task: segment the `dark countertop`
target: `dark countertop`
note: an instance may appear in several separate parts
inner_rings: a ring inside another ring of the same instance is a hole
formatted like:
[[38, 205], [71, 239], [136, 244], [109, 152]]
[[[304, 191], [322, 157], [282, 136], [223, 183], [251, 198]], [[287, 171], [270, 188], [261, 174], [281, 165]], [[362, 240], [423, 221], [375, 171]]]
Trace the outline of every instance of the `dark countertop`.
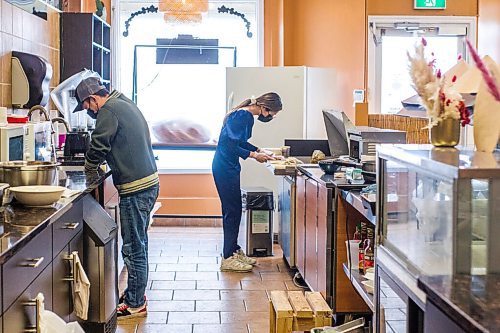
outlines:
[[88, 194], [98, 187], [112, 172], [99, 170], [97, 173], [90, 174], [86, 174], [82, 168], [71, 168], [74, 170], [81, 169], [81, 171], [58, 171], [58, 184], [72, 190], [82, 191], [69, 198], [62, 198], [51, 206], [47, 207], [27, 207], [15, 202], [0, 207], [0, 264], [2, 264], [9, 258], [19, 251], [23, 246], [55, 221], [72, 207], [74, 203]]
[[361, 198], [361, 192], [358, 190], [342, 190], [341, 193], [342, 198], [347, 202], [366, 218], [368, 221], [374, 225], [376, 225], [376, 218], [375, 211], [368, 202]]
[[328, 175], [323, 172], [319, 166], [313, 166], [315, 167], [310, 166], [306, 167], [301, 166], [297, 166], [297, 169], [301, 172], [329, 188], [336, 188], [349, 190], [350, 189], [361, 189], [369, 185], [369, 183], [363, 184], [351, 184], [344, 178], [337, 178], [333, 175]]
[[436, 305], [454, 321], [458, 325], [468, 332], [498, 332], [500, 329], [500, 275], [490, 274], [478, 276], [465, 275], [447, 276], [421, 277], [418, 281], [418, 285], [427, 295], [427, 299], [432, 301]]

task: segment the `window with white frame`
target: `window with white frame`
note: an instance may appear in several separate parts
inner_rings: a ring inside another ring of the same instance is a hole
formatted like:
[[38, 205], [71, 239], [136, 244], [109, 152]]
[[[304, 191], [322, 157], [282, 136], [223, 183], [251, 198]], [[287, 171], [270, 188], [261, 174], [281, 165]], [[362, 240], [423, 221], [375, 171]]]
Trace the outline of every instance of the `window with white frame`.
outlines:
[[[138, 2], [134, 0], [121, 0], [120, 5], [120, 57], [118, 61], [120, 70], [120, 90], [135, 100], [149, 124], [159, 169], [180, 172], [194, 172], [210, 170], [213, 154], [226, 109], [225, 68], [234, 66], [243, 67], [260, 66], [263, 57], [262, 42], [262, 0], [242, 0], [218, 1], [208, 0], [208, 10], [201, 15], [201, 20], [193, 22], [165, 18], [165, 12], [149, 13], [136, 15], [131, 19], [131, 14], [152, 5], [158, 7], [158, 2], [154, 3]], [[126, 26], [129, 19], [128, 35], [123, 37]], [[233, 15], [236, 12], [244, 15], [244, 19], [239, 15]], [[180, 155], [185, 157], [179, 162]]]
[[415, 95], [408, 72], [408, 61], [407, 52], [412, 52], [416, 43], [424, 37], [428, 43], [427, 50], [432, 50], [438, 68], [444, 73], [456, 64], [460, 57], [468, 58], [465, 42], [465, 38], [475, 41], [476, 21], [475, 17], [403, 17], [381, 16], [370, 16], [368, 27], [368, 97], [370, 113], [394, 114], [400, 112], [403, 108], [402, 102]]

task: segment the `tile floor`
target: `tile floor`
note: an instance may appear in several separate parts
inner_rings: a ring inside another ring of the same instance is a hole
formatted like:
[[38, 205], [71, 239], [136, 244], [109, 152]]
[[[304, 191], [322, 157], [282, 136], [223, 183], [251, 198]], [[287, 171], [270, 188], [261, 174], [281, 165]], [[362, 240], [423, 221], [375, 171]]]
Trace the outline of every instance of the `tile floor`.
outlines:
[[[269, 313], [268, 290], [301, 290], [292, 283], [293, 274], [283, 260], [281, 249], [275, 245], [273, 257], [259, 258], [257, 265], [251, 273], [223, 273], [219, 271], [220, 255], [222, 244], [222, 228], [206, 227], [152, 227], [149, 234], [149, 253], [150, 273], [147, 293], [148, 301], [148, 317], [121, 321], [116, 333], [216, 333], [269, 333]], [[120, 284], [123, 289], [124, 278]]]

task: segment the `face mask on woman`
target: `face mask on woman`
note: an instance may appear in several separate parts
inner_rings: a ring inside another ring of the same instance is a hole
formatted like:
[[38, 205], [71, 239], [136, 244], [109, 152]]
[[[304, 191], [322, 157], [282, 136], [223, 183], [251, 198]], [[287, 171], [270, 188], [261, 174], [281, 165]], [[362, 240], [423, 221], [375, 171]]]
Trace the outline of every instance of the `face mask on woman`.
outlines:
[[273, 118], [274, 117], [270, 114], [269, 114], [266, 116], [262, 115], [264, 114], [259, 114], [259, 115], [257, 119], [262, 122], [266, 123], [271, 121]]

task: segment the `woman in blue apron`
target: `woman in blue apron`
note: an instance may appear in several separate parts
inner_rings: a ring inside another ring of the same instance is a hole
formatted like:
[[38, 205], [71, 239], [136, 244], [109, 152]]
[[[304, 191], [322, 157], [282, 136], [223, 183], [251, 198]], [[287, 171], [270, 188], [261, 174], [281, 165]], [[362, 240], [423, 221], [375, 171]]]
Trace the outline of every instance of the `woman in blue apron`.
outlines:
[[224, 242], [222, 263], [220, 267], [221, 271], [249, 272], [257, 260], [246, 256], [237, 242], [242, 211], [240, 180], [241, 167], [238, 158], [246, 159], [250, 157], [261, 163], [274, 159], [270, 154], [262, 151], [247, 141], [251, 136], [254, 123], [254, 116], [258, 116], [258, 120], [264, 122], [270, 122], [282, 108], [281, 98], [278, 94], [271, 92], [254, 99], [247, 99], [227, 114], [224, 120], [212, 166], [213, 174], [216, 186], [222, 205]]

